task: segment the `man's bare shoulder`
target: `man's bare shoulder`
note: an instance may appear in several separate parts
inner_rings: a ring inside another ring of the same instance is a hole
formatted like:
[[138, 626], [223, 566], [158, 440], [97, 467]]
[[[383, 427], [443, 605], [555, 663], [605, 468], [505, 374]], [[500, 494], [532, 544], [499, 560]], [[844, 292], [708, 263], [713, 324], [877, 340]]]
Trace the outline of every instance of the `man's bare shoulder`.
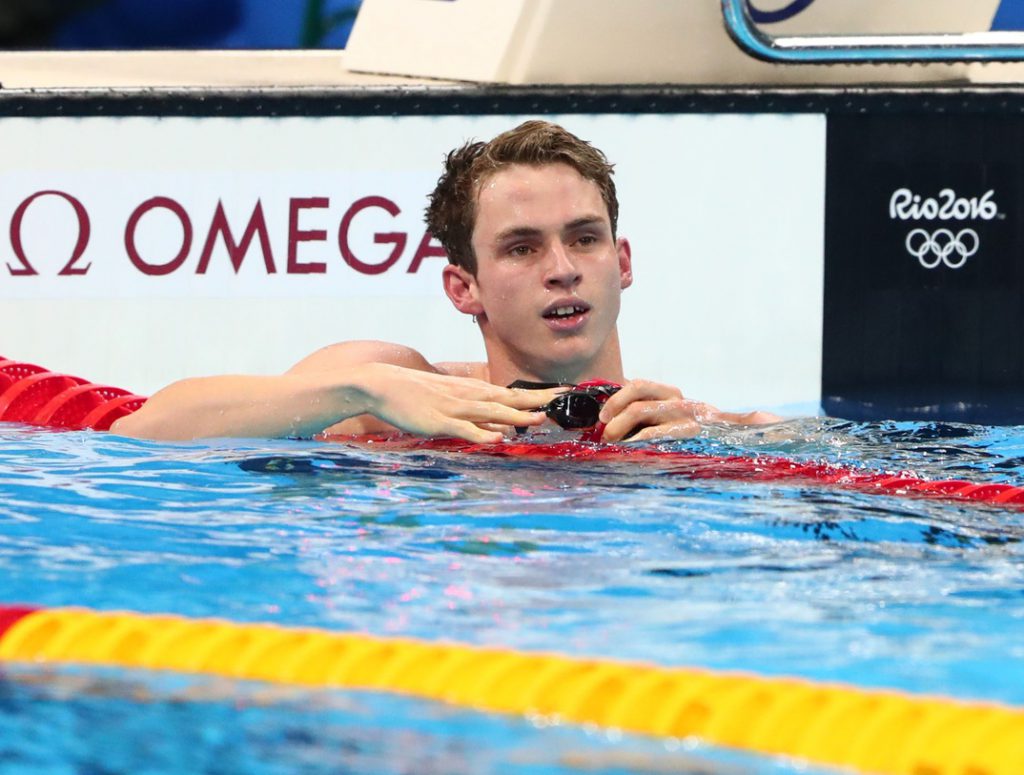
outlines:
[[289, 369], [287, 373], [296, 374], [329, 371], [369, 363], [383, 363], [436, 373], [487, 380], [487, 368], [485, 363], [473, 362], [443, 362], [432, 364], [418, 351], [407, 346], [390, 342], [371, 340], [354, 340], [333, 344], [320, 349], [301, 360]]
[[487, 364], [480, 362], [440, 362], [432, 365], [440, 373], [455, 376], [471, 378], [489, 382]]
[[314, 352], [301, 360], [288, 370], [288, 374], [297, 374], [330, 371], [370, 363], [385, 363], [425, 371], [439, 371], [416, 350], [407, 346], [389, 342], [370, 340], [354, 340], [332, 344]]

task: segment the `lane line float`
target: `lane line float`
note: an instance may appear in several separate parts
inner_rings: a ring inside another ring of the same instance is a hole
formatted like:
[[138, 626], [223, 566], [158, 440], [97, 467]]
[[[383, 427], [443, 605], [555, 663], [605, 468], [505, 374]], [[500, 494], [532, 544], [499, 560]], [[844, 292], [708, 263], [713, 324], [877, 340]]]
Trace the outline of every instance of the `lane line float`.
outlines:
[[[979, 503], [1003, 507], [1024, 508], [1024, 487], [1001, 483], [977, 483], [964, 480], [926, 480], [906, 472], [879, 472], [826, 463], [796, 461], [773, 457], [718, 456], [620, 444], [582, 443], [578, 441], [547, 443], [504, 442], [499, 444], [476, 444], [454, 439], [425, 439], [402, 434], [360, 437], [319, 437], [327, 441], [373, 444], [400, 451], [434, 451], [483, 454], [492, 456], [603, 462], [637, 462], [656, 465], [670, 473], [690, 479], [721, 479], [831, 486], [876, 494]], [[147, 398], [119, 388], [95, 384], [81, 378], [55, 373], [33, 364], [0, 358], [0, 421], [25, 423], [60, 429], [106, 431], [118, 419], [140, 408]]]
[[1024, 769], [1024, 708], [789, 679], [447, 643], [164, 615], [23, 606], [0, 607], [0, 662], [91, 665], [204, 674], [317, 688], [371, 690], [411, 695], [488, 712], [532, 714], [659, 737], [690, 738], [765, 755], [794, 757], [814, 763], [896, 775], [1019, 775]]
[[477, 444], [456, 439], [424, 439], [401, 433], [361, 437], [323, 437], [329, 441], [351, 442], [402, 451], [434, 451], [480, 454], [497, 457], [529, 458], [543, 460], [573, 460], [589, 462], [635, 462], [659, 467], [667, 473], [694, 480], [715, 479], [831, 486], [868, 493], [942, 500], [965, 501], [1012, 508], [1024, 508], [1024, 488], [1004, 483], [977, 483], [964, 480], [927, 480], [906, 472], [888, 473], [828, 463], [795, 461], [776, 457], [720, 456], [621, 444], [586, 444], [574, 441], [562, 441], [551, 443], [527, 443], [508, 441], [496, 444]]
[[92, 429], [106, 431], [116, 420], [142, 407], [146, 398], [122, 389], [93, 383], [81, 378], [52, 372], [34, 364], [15, 361], [0, 356], [0, 421], [25, 423], [70, 430]]

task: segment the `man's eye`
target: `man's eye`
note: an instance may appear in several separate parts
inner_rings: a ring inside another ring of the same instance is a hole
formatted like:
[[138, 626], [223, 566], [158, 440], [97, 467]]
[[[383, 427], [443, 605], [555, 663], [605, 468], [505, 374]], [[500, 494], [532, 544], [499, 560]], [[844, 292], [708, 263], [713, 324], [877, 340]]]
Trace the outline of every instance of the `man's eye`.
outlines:
[[520, 256], [520, 257], [529, 255], [531, 251], [530, 247], [526, 245], [519, 245], [512, 247], [509, 251], [510, 255]]
[[593, 235], [583, 235], [577, 240], [577, 244], [584, 246], [592, 246], [598, 242], [598, 238]]

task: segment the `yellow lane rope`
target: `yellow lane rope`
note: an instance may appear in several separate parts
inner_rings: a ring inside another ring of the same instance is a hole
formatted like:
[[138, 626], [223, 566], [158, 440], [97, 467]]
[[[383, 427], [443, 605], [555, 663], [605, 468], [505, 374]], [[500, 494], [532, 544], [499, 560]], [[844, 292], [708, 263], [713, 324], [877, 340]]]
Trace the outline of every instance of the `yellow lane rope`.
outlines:
[[695, 737], [714, 744], [872, 773], [919, 775], [1024, 775], [1024, 710], [995, 704], [978, 704], [784, 678], [771, 678], [461, 645], [283, 627], [66, 608], [28, 611], [0, 635], [0, 661], [90, 664], [177, 671], [316, 687], [379, 690], [408, 694], [494, 712], [541, 715], [654, 736]]

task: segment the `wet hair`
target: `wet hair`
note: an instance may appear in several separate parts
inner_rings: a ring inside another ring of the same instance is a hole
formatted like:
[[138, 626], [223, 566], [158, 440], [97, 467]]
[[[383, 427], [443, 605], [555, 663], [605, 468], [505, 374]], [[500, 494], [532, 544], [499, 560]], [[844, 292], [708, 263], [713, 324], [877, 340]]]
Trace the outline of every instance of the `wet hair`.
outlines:
[[426, 222], [431, 233], [445, 248], [450, 262], [476, 275], [477, 264], [472, 245], [472, 236], [475, 225], [478, 197], [484, 183], [492, 176], [506, 167], [517, 164], [534, 165], [564, 163], [576, 170], [581, 176], [597, 185], [608, 212], [613, 238], [616, 233], [618, 206], [612, 168], [603, 152], [557, 125], [546, 121], [531, 120], [499, 135], [488, 142], [470, 142], [447, 154], [444, 171], [430, 197], [426, 213]]

